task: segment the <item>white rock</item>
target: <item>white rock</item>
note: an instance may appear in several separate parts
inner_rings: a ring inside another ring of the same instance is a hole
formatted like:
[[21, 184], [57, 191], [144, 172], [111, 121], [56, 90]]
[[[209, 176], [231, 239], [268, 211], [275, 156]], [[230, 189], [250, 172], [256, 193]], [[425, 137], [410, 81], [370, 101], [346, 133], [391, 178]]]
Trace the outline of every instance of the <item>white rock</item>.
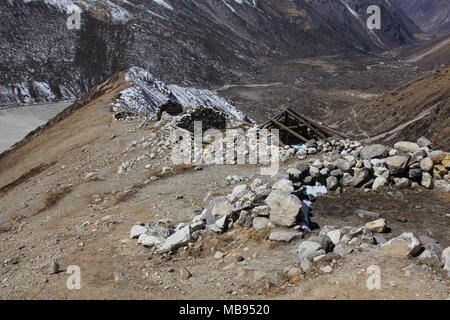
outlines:
[[385, 187], [389, 185], [389, 184], [386, 178], [380, 176], [375, 179], [373, 184], [372, 187], [373, 190], [381, 190], [385, 188]]
[[282, 179], [278, 181], [272, 186], [272, 189], [288, 192], [290, 193], [294, 191], [293, 181], [286, 179]]
[[386, 225], [386, 220], [382, 218], [366, 223], [365, 227], [373, 232], [379, 233], [383, 233], [385, 231], [387, 224]]
[[130, 239], [140, 238], [139, 237], [140, 235], [145, 234], [148, 230], [148, 228], [144, 226], [139, 225], [135, 225], [131, 228], [130, 233]]
[[163, 253], [171, 251], [176, 249], [187, 244], [191, 239], [191, 230], [189, 225], [177, 231], [173, 234], [167, 238], [158, 250], [158, 252]]
[[416, 152], [420, 147], [417, 143], [405, 141], [401, 141], [394, 144], [394, 148], [399, 150], [403, 152], [407, 152], [412, 153]]
[[270, 208], [270, 220], [275, 224], [289, 227], [295, 225], [297, 216], [302, 205], [301, 201], [294, 195], [290, 194], [290, 193], [277, 190], [273, 190], [270, 194], [265, 201]]
[[421, 185], [426, 188], [428, 189], [432, 189], [433, 187], [433, 179], [431, 175], [427, 172], [423, 172], [422, 174]]
[[381, 250], [388, 253], [396, 256], [405, 257], [416, 255], [421, 247], [420, 241], [410, 232], [405, 232], [399, 236], [390, 240], [381, 246]]
[[422, 171], [429, 172], [433, 169], [433, 162], [429, 157], [422, 159], [420, 163], [420, 167]]

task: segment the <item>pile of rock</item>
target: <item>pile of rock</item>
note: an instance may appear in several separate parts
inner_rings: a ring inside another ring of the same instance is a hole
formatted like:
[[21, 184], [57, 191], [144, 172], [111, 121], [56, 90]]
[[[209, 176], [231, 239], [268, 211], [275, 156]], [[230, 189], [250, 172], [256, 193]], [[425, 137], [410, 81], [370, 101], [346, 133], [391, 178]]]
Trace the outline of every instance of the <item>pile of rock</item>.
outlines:
[[[226, 196], [213, 198], [202, 212], [194, 217], [190, 222], [181, 223], [174, 228], [168, 225], [164, 226], [166, 231], [161, 232], [161, 225], [151, 226], [137, 225], [133, 227], [130, 233], [130, 238], [138, 238], [138, 243], [150, 247], [156, 247], [158, 252], [166, 252], [174, 250], [196, 240], [203, 234], [220, 234], [238, 225], [245, 228], [253, 228], [258, 231], [278, 227], [282, 229], [275, 229], [268, 235], [268, 239], [272, 241], [289, 242], [296, 238], [302, 237], [301, 227], [309, 226], [304, 219], [308, 216], [311, 202], [322, 193], [326, 193], [327, 189], [308, 186], [303, 188], [297, 188], [287, 175], [268, 180], [257, 178], [248, 184], [242, 184], [235, 186], [232, 192]], [[241, 181], [240, 177], [230, 176], [228, 181]]]
[[415, 143], [403, 141], [395, 144], [393, 149], [379, 144], [363, 146], [358, 143], [346, 141], [323, 143], [316, 142], [315, 147], [307, 144], [303, 145], [297, 153], [301, 159], [308, 154], [312, 154], [318, 151], [330, 151], [319, 158], [309, 160], [309, 165], [297, 164], [287, 170], [293, 181], [309, 185], [325, 185], [330, 191], [347, 187], [361, 187], [374, 190], [383, 190], [390, 186], [398, 188], [417, 187], [421, 186], [430, 189], [434, 186], [446, 192], [450, 192], [450, 176], [448, 172], [450, 165], [450, 153], [431, 150], [425, 138], [421, 138]]
[[435, 240], [427, 236], [422, 236], [417, 239], [412, 232], [406, 232], [388, 241], [385, 238], [382, 234], [386, 229], [386, 223], [384, 219], [379, 219], [368, 223], [363, 227], [354, 227], [346, 226], [341, 228], [334, 226], [324, 226], [318, 236], [312, 236], [308, 239], [301, 242], [297, 248], [296, 252], [300, 267], [305, 273], [311, 272], [313, 263], [320, 261], [328, 254], [332, 252], [340, 256], [348, 255], [355, 251], [370, 247], [371, 248], [377, 248], [387, 254], [398, 257], [404, 257], [417, 258], [421, 263], [437, 267], [443, 267], [445, 271], [450, 271], [450, 247], [444, 250], [442, 246]]

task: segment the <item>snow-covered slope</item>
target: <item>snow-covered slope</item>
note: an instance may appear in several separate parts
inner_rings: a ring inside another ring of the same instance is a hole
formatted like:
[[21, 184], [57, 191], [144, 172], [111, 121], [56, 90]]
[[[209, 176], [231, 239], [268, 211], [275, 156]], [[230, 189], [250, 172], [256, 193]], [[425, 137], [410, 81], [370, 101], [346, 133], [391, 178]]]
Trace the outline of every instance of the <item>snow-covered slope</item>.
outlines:
[[[0, 0], [0, 107], [49, 101], [71, 99], [81, 96], [116, 72], [126, 70], [133, 66], [138, 66], [148, 70], [159, 79], [167, 83], [204, 88], [210, 88], [250, 76], [260, 69], [261, 61], [271, 62], [294, 56], [329, 55], [357, 49], [374, 51], [413, 41], [414, 28], [404, 21], [394, 7], [388, 6], [386, 0], [329, 0], [325, 1], [307, 0], [100, 0]], [[382, 30], [368, 32], [364, 23], [366, 7], [371, 4], [380, 4], [383, 12]], [[81, 8], [81, 30], [67, 28], [67, 7], [75, 4]]]
[[147, 71], [138, 67], [132, 67], [125, 75], [125, 80], [133, 83], [133, 86], [121, 92], [118, 102], [124, 104], [136, 112], [147, 115], [154, 114], [159, 106], [169, 101], [177, 102], [186, 107], [194, 108], [201, 107], [208, 107], [220, 110], [240, 120], [250, 121], [250, 119], [243, 113], [226, 100], [220, 97], [210, 90], [183, 87], [176, 85], [167, 85], [157, 79]]

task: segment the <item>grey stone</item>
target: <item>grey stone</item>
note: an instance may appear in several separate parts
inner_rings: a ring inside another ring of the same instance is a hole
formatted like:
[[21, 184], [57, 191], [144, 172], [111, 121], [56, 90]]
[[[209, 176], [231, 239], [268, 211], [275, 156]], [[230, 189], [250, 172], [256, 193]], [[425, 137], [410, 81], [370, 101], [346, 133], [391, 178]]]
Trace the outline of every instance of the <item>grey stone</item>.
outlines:
[[340, 180], [340, 184], [345, 187], [347, 187], [351, 185], [351, 182], [353, 178], [351, 174], [347, 173], [344, 173], [341, 179]]
[[417, 144], [421, 147], [430, 147], [432, 144], [432, 142], [428, 139], [425, 137], [424, 136], [420, 137], [417, 141]]
[[422, 171], [429, 172], [433, 169], [433, 160], [432, 162], [431, 158], [425, 158], [420, 161], [420, 167]]
[[300, 261], [307, 260], [311, 261], [314, 257], [325, 254], [325, 252], [322, 248], [320, 244], [318, 242], [310, 241], [304, 241], [298, 246], [297, 251], [297, 256]]
[[342, 171], [343, 172], [347, 172], [349, 171], [351, 167], [349, 163], [349, 162], [345, 161], [347, 160], [342, 159], [338, 159], [333, 162], [333, 163], [336, 167], [338, 169]]
[[423, 172], [422, 174], [421, 185], [426, 188], [428, 189], [432, 189], [433, 187], [433, 179], [431, 175], [427, 172]]
[[317, 168], [313, 166], [312, 165], [309, 169], [309, 173], [311, 177], [315, 179], [320, 177], [320, 170]]
[[394, 148], [402, 152], [415, 153], [420, 147], [417, 143], [406, 141], [401, 141], [394, 144]]
[[366, 159], [381, 158], [387, 156], [388, 152], [388, 151], [387, 147], [379, 144], [376, 144], [364, 147], [360, 150], [360, 156], [362, 159]]
[[347, 245], [343, 243], [338, 243], [335, 247], [333, 252], [342, 256], [347, 255], [353, 252], [353, 248], [348, 245]]
[[274, 230], [269, 235], [268, 240], [280, 242], [285, 242], [287, 243], [302, 237], [302, 233], [298, 231], [297, 231]]
[[399, 174], [405, 171], [409, 162], [410, 157], [404, 156], [395, 156], [384, 159], [389, 170], [390, 174], [395, 175]]
[[420, 241], [424, 248], [432, 251], [436, 253], [436, 255], [440, 257], [442, 254], [443, 250], [443, 246], [436, 240], [428, 236], [424, 235], [423, 235], [419, 237], [419, 241]]
[[289, 193], [277, 190], [273, 190], [265, 201], [270, 208], [270, 220], [275, 224], [289, 227], [295, 225], [297, 216], [302, 205], [301, 201], [295, 196]]
[[379, 176], [374, 181], [372, 185], [372, 189], [376, 191], [385, 189], [389, 184], [388, 180], [386, 178]]
[[206, 221], [208, 225], [213, 224], [215, 223], [217, 219], [222, 217], [225, 215], [230, 215], [232, 211], [232, 207], [224, 197], [216, 197], [210, 201], [207, 207], [202, 214], [202, 216]]
[[387, 242], [386, 238], [383, 235], [379, 234], [374, 234], [375, 244], [379, 245], [380, 246]]
[[444, 192], [450, 192], [450, 183], [444, 180], [435, 180], [434, 185], [435, 187]]
[[341, 177], [343, 174], [343, 172], [339, 169], [335, 169], [334, 171], [333, 169], [330, 173], [331, 176], [337, 177]]
[[370, 171], [369, 170], [365, 168], [360, 168], [362, 169], [354, 169], [354, 174], [352, 179], [350, 183], [350, 185], [354, 187], [358, 187], [365, 183], [366, 182], [370, 175]]
[[362, 218], [366, 218], [371, 220], [375, 220], [380, 218], [381, 216], [379, 213], [365, 210], [361, 209], [358, 209], [353, 212], [358, 215], [358, 216]]
[[422, 170], [420, 169], [410, 169], [408, 174], [409, 178], [414, 180], [421, 179], [422, 175]]
[[51, 275], [59, 273], [60, 269], [60, 265], [59, 265], [58, 261], [54, 260], [48, 264], [43, 266], [42, 268], [42, 272], [47, 275]]
[[236, 221], [237, 224], [245, 228], [250, 228], [248, 227], [252, 226], [253, 220], [252, 214], [251, 214], [247, 211], [243, 210], [242, 212], [241, 210], [239, 217]]
[[179, 248], [180, 247], [185, 245], [191, 241], [191, 230], [189, 225], [177, 231], [169, 237], [163, 242], [161, 246], [158, 250], [158, 252], [163, 253], [171, 251]]
[[382, 233], [386, 230], [387, 224], [386, 225], [386, 220], [382, 218], [366, 223], [365, 227], [371, 231], [375, 233]]
[[142, 246], [150, 247], [160, 245], [163, 241], [164, 243], [164, 239], [150, 235], [146, 234], [142, 234], [139, 236], [138, 243], [144, 245]]
[[334, 190], [338, 188], [339, 186], [339, 184], [338, 180], [335, 176], [331, 176], [326, 179], [327, 187], [328, 190]]
[[261, 217], [255, 217], [253, 220], [253, 228], [256, 230], [263, 230], [267, 229], [275, 227], [274, 226], [274, 225], [269, 218]]
[[440, 259], [438, 255], [433, 251], [428, 249], [426, 249], [416, 258], [421, 262], [431, 266], [442, 267], [444, 264]]
[[313, 265], [311, 261], [307, 259], [303, 259], [302, 261], [301, 259], [300, 266], [301, 270], [306, 274], [308, 274], [312, 271], [313, 267]]
[[139, 237], [141, 234], [145, 234], [148, 230], [148, 228], [144, 226], [139, 225], [135, 225], [131, 228], [130, 232], [130, 236], [129, 234], [130, 239], [134, 239], [139, 238]]
[[409, 232], [405, 232], [399, 236], [390, 240], [381, 246], [381, 250], [395, 256], [404, 257], [415, 256], [419, 253], [422, 246], [420, 242], [413, 234]]
[[290, 193], [294, 191], [293, 181], [286, 179], [282, 179], [273, 184], [272, 189], [288, 192]]
[[407, 178], [395, 178], [394, 181], [394, 186], [397, 188], [406, 188], [410, 186], [410, 180]]

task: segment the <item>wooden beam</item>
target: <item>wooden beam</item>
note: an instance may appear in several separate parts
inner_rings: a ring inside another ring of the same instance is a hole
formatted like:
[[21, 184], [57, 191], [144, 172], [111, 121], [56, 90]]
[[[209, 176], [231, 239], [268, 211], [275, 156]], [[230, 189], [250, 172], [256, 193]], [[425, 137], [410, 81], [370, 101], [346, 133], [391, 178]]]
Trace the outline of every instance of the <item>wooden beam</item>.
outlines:
[[299, 134], [289, 128], [280, 122], [273, 118], [272, 118], [269, 120], [279, 127], [288, 132], [292, 135], [305, 142], [309, 141], [308, 140]]
[[324, 125], [318, 123], [310, 118], [307, 117], [303, 115], [300, 115], [294, 111], [290, 109], [289, 109], [290, 111], [300, 117], [309, 122], [315, 126], [322, 129], [323, 130], [330, 133], [331, 134], [341, 138], [349, 139], [350, 141], [350, 138], [344, 134], [338, 132]]
[[319, 136], [320, 138], [325, 139], [326, 139], [325, 135], [324, 135], [319, 131], [312, 127], [308, 122], [303, 119], [298, 115], [289, 109], [286, 111], [293, 117], [297, 119], [297, 120], [302, 122], [305, 123], [308, 128], [309, 128]]

